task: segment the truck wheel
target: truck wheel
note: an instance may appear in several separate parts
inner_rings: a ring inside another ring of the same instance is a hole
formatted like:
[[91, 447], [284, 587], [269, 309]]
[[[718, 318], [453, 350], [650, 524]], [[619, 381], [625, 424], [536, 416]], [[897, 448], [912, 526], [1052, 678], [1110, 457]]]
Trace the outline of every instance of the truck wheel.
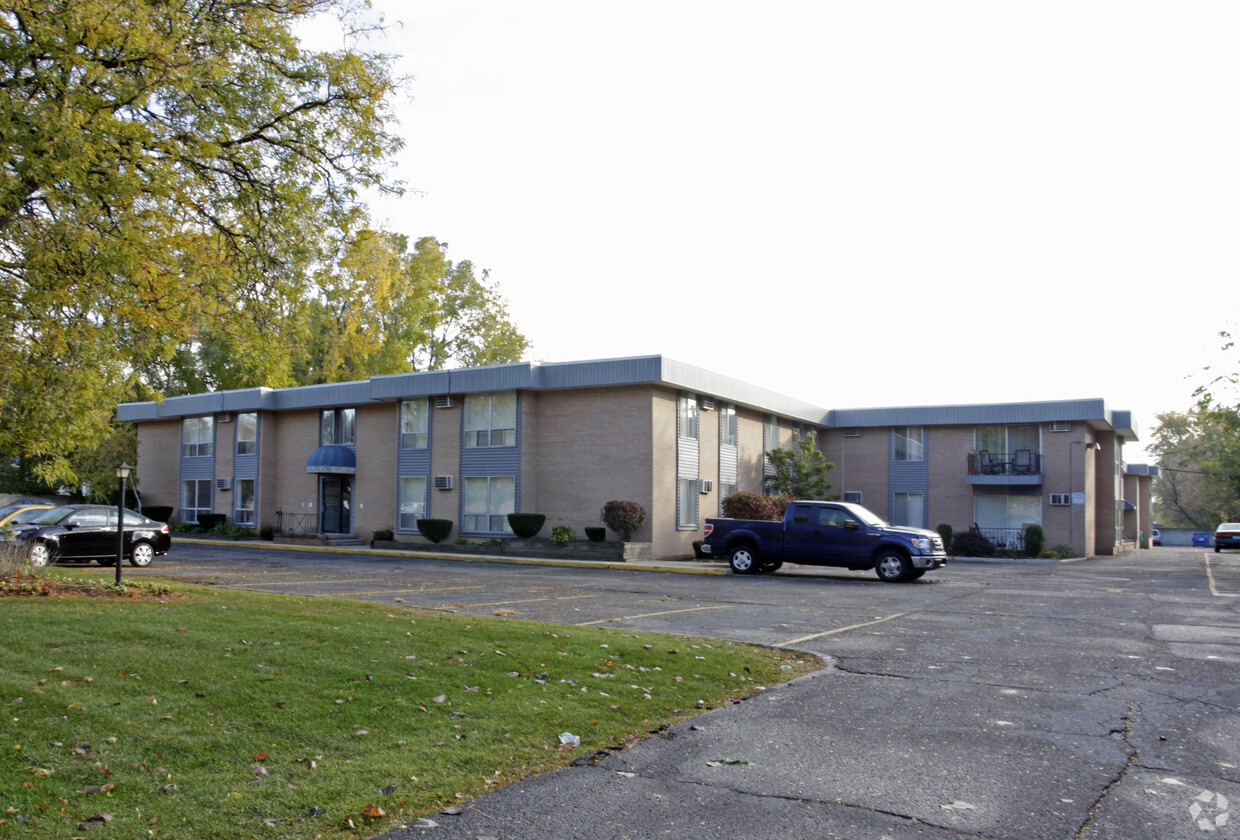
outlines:
[[874, 568], [878, 577], [885, 582], [901, 582], [910, 578], [912, 571], [911, 561], [900, 551], [893, 549], [888, 549], [880, 553], [876, 559]]
[[783, 561], [777, 560], [771, 561], [763, 561], [759, 564], [758, 573], [773, 573], [782, 567]]
[[751, 574], [758, 570], [759, 562], [758, 555], [755, 549], [747, 545], [741, 545], [732, 549], [729, 556], [729, 563], [732, 570], [738, 574]]

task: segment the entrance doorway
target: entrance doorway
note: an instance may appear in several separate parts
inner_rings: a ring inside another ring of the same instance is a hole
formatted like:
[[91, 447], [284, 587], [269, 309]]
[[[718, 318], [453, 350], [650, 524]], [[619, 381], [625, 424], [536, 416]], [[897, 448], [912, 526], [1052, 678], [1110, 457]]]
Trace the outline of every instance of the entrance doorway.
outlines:
[[322, 508], [321, 515], [321, 532], [325, 534], [347, 534], [352, 532], [351, 509], [351, 482], [349, 478], [338, 476], [321, 476], [321, 487]]

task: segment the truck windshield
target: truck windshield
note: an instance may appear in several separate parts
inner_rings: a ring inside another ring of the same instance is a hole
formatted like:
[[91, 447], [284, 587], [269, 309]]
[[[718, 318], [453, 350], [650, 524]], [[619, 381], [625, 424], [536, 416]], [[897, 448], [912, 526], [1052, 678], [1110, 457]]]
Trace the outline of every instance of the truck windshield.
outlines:
[[860, 520], [867, 525], [874, 526], [884, 526], [888, 523], [866, 508], [855, 504], [848, 504], [847, 509]]

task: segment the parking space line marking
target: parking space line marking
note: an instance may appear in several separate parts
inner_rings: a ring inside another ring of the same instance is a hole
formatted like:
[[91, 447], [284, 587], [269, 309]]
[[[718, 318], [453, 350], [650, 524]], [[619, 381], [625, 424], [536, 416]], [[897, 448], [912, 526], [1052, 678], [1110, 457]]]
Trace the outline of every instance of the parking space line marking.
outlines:
[[583, 627], [616, 621], [629, 620], [689, 612], [730, 608], [730, 605], [717, 605], [710, 606], [672, 610], [604, 619], [576, 624], [575, 626]]
[[451, 605], [454, 607], [464, 607], [468, 608], [475, 607], [500, 606], [509, 604], [532, 603], [534, 602], [570, 600], [601, 597], [601, 594], [588, 594], [582, 595], [556, 597], [547, 597], [523, 599], [515, 599], [493, 602], [465, 603], [458, 603]]
[[1238, 597], [1233, 593], [1222, 593], [1218, 591], [1212, 567], [1211, 558], [1209, 553], [1203, 552], [1205, 563], [1206, 573], [1211, 594], [1216, 597]]
[[780, 647], [792, 645], [830, 636], [849, 631], [876, 625], [907, 615], [909, 613], [899, 613], [872, 621], [853, 625], [815, 634], [809, 635], [775, 644], [774, 647]]

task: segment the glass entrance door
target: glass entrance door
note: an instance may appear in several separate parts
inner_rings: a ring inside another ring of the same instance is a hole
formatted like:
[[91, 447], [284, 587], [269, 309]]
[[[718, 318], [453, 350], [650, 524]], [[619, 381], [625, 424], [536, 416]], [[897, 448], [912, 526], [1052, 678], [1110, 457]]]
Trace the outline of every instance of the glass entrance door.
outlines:
[[322, 476], [321, 481], [322, 498], [321, 529], [323, 534], [338, 534], [351, 533], [351, 484], [348, 478], [336, 476]]

